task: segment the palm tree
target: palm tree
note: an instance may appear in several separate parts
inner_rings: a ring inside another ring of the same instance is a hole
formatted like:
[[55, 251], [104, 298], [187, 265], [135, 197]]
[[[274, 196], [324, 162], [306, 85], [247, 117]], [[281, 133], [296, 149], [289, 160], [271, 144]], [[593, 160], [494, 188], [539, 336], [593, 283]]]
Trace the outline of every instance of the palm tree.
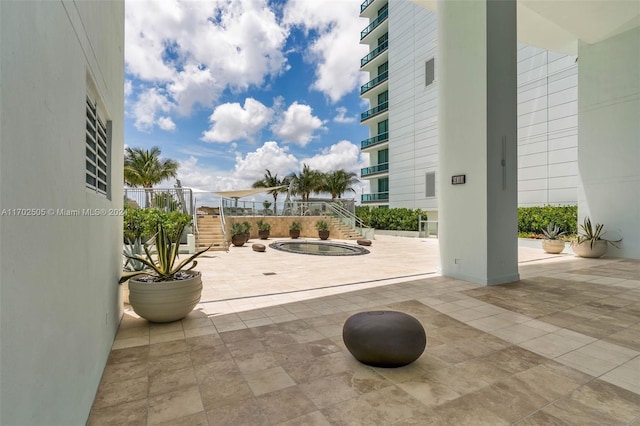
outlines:
[[283, 193], [287, 191], [286, 185], [288, 187], [289, 181], [287, 177], [282, 179], [278, 178], [277, 173], [273, 176], [268, 168], [265, 173], [264, 178], [253, 183], [252, 188], [275, 188], [268, 191], [267, 192], [273, 196], [274, 202], [274, 210], [277, 216], [277, 198], [279, 193]]
[[152, 206], [151, 194], [153, 186], [161, 182], [166, 179], [177, 176], [178, 162], [170, 159], [160, 159], [161, 151], [159, 147], [155, 146], [149, 150], [145, 150], [141, 148], [126, 148], [124, 162], [124, 180], [126, 184], [132, 187], [145, 187], [147, 206]]
[[293, 192], [300, 195], [303, 202], [307, 202], [311, 193], [321, 191], [322, 189], [322, 173], [315, 170], [311, 170], [307, 164], [303, 164], [303, 169], [299, 174], [293, 173], [288, 177], [293, 183]]
[[351, 191], [355, 193], [353, 186], [359, 182], [359, 180], [356, 173], [352, 172], [348, 172], [342, 169], [324, 174], [324, 181], [323, 190], [331, 194], [332, 200], [339, 199], [344, 192]]

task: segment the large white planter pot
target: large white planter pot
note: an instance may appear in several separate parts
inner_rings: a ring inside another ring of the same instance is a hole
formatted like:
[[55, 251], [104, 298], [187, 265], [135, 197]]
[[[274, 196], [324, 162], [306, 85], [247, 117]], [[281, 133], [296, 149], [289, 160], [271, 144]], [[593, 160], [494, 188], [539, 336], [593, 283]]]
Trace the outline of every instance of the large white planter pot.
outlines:
[[129, 280], [129, 302], [136, 313], [149, 321], [160, 323], [176, 321], [186, 317], [200, 301], [202, 286], [201, 273], [191, 271], [195, 274], [191, 279], [159, 282], [149, 282], [138, 281], [133, 278]]
[[599, 258], [606, 254], [608, 247], [608, 242], [600, 240], [594, 243], [592, 248], [589, 241], [585, 241], [581, 243], [573, 243], [573, 246], [572, 246], [574, 253], [581, 257], [590, 258]]
[[555, 240], [544, 239], [542, 242], [542, 247], [545, 252], [552, 254], [558, 254], [562, 252], [565, 248], [565, 241], [557, 239]]

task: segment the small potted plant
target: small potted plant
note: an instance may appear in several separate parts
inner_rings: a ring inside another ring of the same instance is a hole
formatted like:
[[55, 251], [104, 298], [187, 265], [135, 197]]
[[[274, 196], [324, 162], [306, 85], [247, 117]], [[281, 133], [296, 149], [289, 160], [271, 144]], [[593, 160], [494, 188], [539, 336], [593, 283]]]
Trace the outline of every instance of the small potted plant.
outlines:
[[243, 223], [232, 223], [230, 230], [231, 237], [231, 241], [234, 246], [239, 247], [244, 245], [246, 241], [246, 234], [245, 236], [246, 229]]
[[[164, 223], [159, 223], [151, 244], [143, 244], [145, 256], [139, 254], [127, 255], [129, 259], [143, 263], [146, 268], [141, 271], [125, 272], [119, 282], [129, 281], [129, 302], [136, 313], [149, 321], [162, 323], [176, 321], [185, 317], [190, 313], [200, 300], [202, 288], [201, 273], [193, 270], [197, 264], [196, 258], [205, 253], [210, 247], [197, 252], [178, 263], [179, 240], [185, 227], [182, 223], [169, 231]], [[152, 244], [156, 254], [152, 255]]]
[[269, 238], [269, 237], [271, 226], [270, 224], [263, 221], [264, 220], [259, 220], [257, 223], [259, 238], [265, 240]]
[[565, 241], [559, 238], [567, 232], [560, 232], [560, 227], [553, 223], [549, 223], [546, 229], [542, 229], [542, 232], [546, 238], [542, 240], [542, 247], [545, 252], [552, 254], [559, 254], [564, 250], [565, 246]]
[[315, 226], [318, 231], [319, 238], [322, 240], [327, 240], [329, 236], [329, 226], [327, 222], [323, 220], [320, 220], [316, 222]]
[[251, 223], [249, 221], [245, 221], [241, 223], [243, 224], [244, 230], [245, 242], [249, 242], [251, 229], [252, 227]]
[[573, 242], [572, 246], [574, 253], [581, 257], [598, 258], [606, 254], [609, 244], [610, 244], [618, 248], [620, 247], [616, 244], [623, 239], [613, 240], [604, 239], [605, 232], [603, 231], [604, 225], [602, 224], [596, 223], [594, 228], [589, 217], [585, 217], [583, 224], [580, 225], [577, 240]]
[[270, 207], [272, 204], [270, 201], [266, 200], [261, 204], [263, 204], [264, 212], [265, 215], [271, 215], [272, 211], [271, 213]]
[[289, 234], [291, 239], [295, 239], [299, 238], [302, 227], [301, 223], [299, 222], [294, 221], [290, 224], [289, 229]]

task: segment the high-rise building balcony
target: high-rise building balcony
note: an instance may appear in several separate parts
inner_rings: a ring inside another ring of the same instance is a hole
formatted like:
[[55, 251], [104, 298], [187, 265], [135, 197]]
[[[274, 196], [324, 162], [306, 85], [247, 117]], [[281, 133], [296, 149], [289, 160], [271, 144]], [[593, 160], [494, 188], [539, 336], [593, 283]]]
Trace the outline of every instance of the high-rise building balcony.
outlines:
[[385, 71], [379, 75], [365, 84], [361, 86], [360, 91], [361, 95], [373, 88], [377, 86], [387, 80], [388, 80], [388, 71]]
[[361, 169], [361, 177], [363, 177], [381, 173], [386, 172], [387, 172], [389, 167], [389, 163], [382, 163], [377, 165], [364, 168]]
[[365, 37], [371, 33], [383, 23], [387, 20], [388, 16], [388, 10], [384, 10], [379, 14], [377, 18], [370, 23], [365, 29], [361, 31], [361, 39], [362, 41]]
[[377, 193], [367, 194], [362, 194], [361, 197], [361, 202], [363, 203], [380, 202], [388, 202], [389, 198], [389, 192], [381, 192]]
[[384, 52], [388, 49], [388, 41], [389, 40], [385, 41], [379, 45], [368, 54], [362, 58], [361, 59], [361, 68]]
[[363, 150], [368, 148], [388, 141], [389, 139], [389, 132], [385, 132], [378, 135], [361, 141], [361, 149]]
[[370, 118], [388, 110], [388, 101], [387, 101], [380, 104], [373, 108], [361, 113], [361, 122], [362, 122]]
[[361, 9], [360, 11], [361, 13], [371, 4], [376, 0], [366, 0], [361, 4], [360, 9]]

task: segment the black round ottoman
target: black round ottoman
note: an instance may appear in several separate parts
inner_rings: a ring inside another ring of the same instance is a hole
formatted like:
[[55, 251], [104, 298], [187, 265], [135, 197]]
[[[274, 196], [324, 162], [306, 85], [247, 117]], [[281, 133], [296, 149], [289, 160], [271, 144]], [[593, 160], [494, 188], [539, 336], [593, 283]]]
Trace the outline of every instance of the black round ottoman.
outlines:
[[370, 240], [366, 239], [358, 239], [357, 242], [358, 245], [365, 246], [371, 246], [372, 244], [372, 242]]
[[252, 247], [253, 251], [260, 252], [265, 252], [266, 249], [265, 245], [256, 243], [252, 245]]
[[378, 367], [398, 367], [409, 364], [419, 358], [426, 346], [426, 335], [424, 329], [418, 320], [405, 313], [393, 311], [372, 311], [358, 313], [348, 318], [343, 327], [343, 339], [347, 348], [356, 359], [365, 364]]

